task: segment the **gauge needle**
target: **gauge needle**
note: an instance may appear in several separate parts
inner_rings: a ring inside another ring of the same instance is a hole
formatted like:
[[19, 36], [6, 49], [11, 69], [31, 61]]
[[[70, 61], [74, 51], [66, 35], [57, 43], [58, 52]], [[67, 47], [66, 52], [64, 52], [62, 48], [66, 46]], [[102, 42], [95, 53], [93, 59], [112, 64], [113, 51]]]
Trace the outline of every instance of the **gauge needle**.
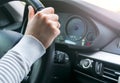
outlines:
[[86, 45], [85, 44], [85, 39], [82, 39], [82, 46]]

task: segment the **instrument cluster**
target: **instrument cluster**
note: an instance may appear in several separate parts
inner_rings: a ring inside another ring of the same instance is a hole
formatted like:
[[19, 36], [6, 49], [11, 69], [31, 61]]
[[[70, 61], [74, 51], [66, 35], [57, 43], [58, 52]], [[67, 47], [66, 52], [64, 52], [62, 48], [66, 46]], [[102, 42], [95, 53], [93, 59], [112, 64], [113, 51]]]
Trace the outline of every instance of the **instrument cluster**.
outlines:
[[83, 17], [84, 16], [70, 14], [62, 13], [57, 14], [60, 16], [60, 20], [61, 26], [60, 31], [61, 29], [61, 34], [56, 38], [55, 43], [63, 44], [74, 47], [75, 49], [75, 47], [78, 48], [84, 48], [82, 47], [86, 48], [90, 47], [94, 44], [94, 40], [95, 40], [98, 34], [98, 32], [96, 28], [96, 27], [92, 21], [87, 18]]

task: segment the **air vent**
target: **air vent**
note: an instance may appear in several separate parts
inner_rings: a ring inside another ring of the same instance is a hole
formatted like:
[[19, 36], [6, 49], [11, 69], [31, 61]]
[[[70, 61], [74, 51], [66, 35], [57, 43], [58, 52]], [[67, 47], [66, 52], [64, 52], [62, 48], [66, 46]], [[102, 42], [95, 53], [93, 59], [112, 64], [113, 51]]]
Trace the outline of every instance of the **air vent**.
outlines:
[[[117, 82], [118, 80], [118, 74], [116, 74], [117, 71], [109, 68], [104, 67], [103, 70], [103, 75], [102, 76], [106, 78]], [[119, 73], [120, 72], [118, 72], [118, 73]]]

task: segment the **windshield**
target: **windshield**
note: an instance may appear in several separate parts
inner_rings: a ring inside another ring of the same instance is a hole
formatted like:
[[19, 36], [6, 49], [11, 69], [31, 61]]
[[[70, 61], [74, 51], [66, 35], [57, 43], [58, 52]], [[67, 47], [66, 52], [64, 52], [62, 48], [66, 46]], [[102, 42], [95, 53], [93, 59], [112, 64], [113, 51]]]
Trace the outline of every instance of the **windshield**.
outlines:
[[108, 10], [118, 13], [120, 13], [120, 0], [82, 0], [87, 2], [95, 5]]

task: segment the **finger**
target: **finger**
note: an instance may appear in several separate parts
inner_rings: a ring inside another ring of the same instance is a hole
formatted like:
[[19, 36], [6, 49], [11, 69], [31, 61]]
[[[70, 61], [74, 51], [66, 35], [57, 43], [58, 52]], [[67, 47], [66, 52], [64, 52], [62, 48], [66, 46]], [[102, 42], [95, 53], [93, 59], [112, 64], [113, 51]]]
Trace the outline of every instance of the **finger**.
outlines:
[[49, 7], [47, 8], [46, 8], [38, 12], [39, 14], [39, 12], [47, 14], [54, 14], [54, 8], [50, 7]]
[[32, 6], [28, 6], [29, 12], [28, 16], [28, 20], [31, 20], [32, 18], [35, 14], [35, 12]]
[[38, 16], [41, 17], [48, 19], [46, 20], [58, 21], [59, 20], [59, 16], [56, 14], [43, 14], [39, 13]]
[[60, 23], [57, 21], [49, 21], [50, 24], [51, 22], [51, 27], [55, 26], [53, 27], [55, 28], [60, 28]]
[[54, 21], [58, 21], [59, 20], [59, 16], [56, 14], [48, 14], [50, 15], [47, 14], [48, 19]]

